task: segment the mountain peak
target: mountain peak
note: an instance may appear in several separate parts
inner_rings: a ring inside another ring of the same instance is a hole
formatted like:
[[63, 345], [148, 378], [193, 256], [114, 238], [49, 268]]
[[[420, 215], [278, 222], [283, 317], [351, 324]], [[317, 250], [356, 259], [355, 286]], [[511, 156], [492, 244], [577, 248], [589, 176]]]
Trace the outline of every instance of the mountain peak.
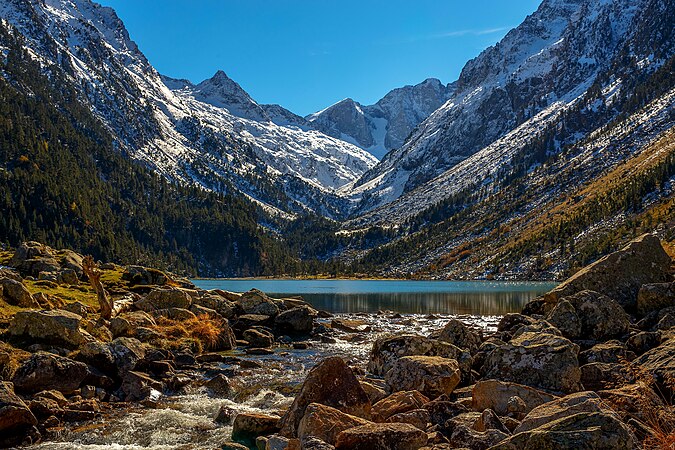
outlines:
[[203, 81], [194, 87], [193, 92], [195, 98], [203, 102], [217, 107], [226, 109], [233, 115], [244, 118], [259, 121], [266, 121], [269, 119], [264, 111], [237, 82], [233, 80], [222, 70], [218, 70], [213, 77]]

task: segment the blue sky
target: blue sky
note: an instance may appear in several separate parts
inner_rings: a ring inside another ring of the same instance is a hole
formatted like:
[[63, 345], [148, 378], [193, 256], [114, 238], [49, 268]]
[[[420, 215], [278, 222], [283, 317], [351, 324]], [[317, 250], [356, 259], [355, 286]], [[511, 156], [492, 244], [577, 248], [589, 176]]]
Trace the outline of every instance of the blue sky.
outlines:
[[364, 104], [374, 103], [391, 89], [435, 77], [446, 83], [456, 80], [465, 62], [496, 42], [537, 8], [541, 0], [470, 0], [201, 0], [98, 0], [103, 4], [115, 8], [134, 39], [153, 65], [164, 74], [197, 82], [210, 77], [221, 68], [261, 103], [277, 103], [302, 116], [349, 97]]

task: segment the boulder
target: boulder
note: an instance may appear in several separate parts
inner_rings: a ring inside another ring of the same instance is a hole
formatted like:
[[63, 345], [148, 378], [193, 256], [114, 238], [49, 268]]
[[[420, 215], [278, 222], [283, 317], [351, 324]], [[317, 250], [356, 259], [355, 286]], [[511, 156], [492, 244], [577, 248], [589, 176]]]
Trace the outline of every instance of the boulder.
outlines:
[[264, 450], [301, 450], [301, 444], [299, 439], [291, 439], [276, 435], [273, 435], [266, 439], [265, 444]]
[[580, 320], [580, 330], [579, 337], [601, 341], [621, 336], [627, 333], [630, 323], [629, 317], [621, 305], [612, 299], [605, 295], [592, 291], [585, 290], [563, 299], [567, 301], [574, 307]]
[[485, 450], [492, 447], [507, 438], [509, 435], [499, 430], [491, 429], [481, 432], [469, 427], [465, 425], [455, 426], [450, 436], [450, 442], [451, 448], [469, 448], [473, 450]]
[[537, 320], [524, 314], [514, 313], [508, 313], [500, 319], [496, 329], [500, 332], [512, 333], [522, 326], [527, 325], [534, 324]]
[[368, 365], [368, 371], [375, 375], [384, 376], [394, 365], [399, 358], [407, 356], [437, 356], [457, 360], [464, 380], [470, 375], [472, 358], [469, 352], [449, 343], [417, 335], [396, 335], [377, 339], [373, 344]]
[[661, 333], [657, 331], [653, 332], [644, 331], [631, 336], [626, 342], [626, 346], [628, 350], [639, 356], [652, 349], [660, 345], [661, 341]]
[[126, 281], [131, 285], [154, 285], [161, 286], [166, 284], [170, 281], [170, 277], [163, 272], [157, 269], [133, 265], [126, 267], [125, 271], [122, 275], [122, 280]]
[[127, 372], [135, 369], [138, 363], [143, 360], [146, 354], [145, 348], [139, 340], [132, 338], [120, 337], [107, 344], [99, 343], [91, 343], [81, 348], [77, 359], [84, 362], [106, 374], [114, 378], [122, 379]]
[[308, 306], [300, 306], [281, 312], [275, 319], [275, 326], [282, 332], [286, 332], [292, 334], [306, 334], [311, 332], [313, 328], [314, 320], [318, 315], [317, 311]]
[[34, 299], [32, 295], [22, 282], [9, 278], [0, 278], [0, 293], [6, 302], [11, 305], [26, 308], [39, 308], [38, 302]]
[[279, 429], [279, 417], [275, 416], [255, 413], [241, 413], [236, 416], [233, 425], [232, 440], [243, 443], [249, 446], [255, 445], [255, 441], [258, 436], [264, 436], [276, 433]]
[[391, 416], [385, 421], [391, 423], [407, 423], [412, 425], [421, 430], [426, 430], [428, 425], [431, 421], [430, 412], [426, 409], [423, 408], [400, 413]]
[[581, 382], [585, 390], [597, 391], [605, 389], [609, 389], [634, 382], [634, 376], [629, 372], [624, 364], [614, 363], [594, 362], [580, 366], [581, 374]]
[[22, 363], [15, 373], [12, 381], [17, 392], [26, 393], [33, 393], [45, 390], [56, 390], [66, 394], [76, 391], [89, 373], [86, 364], [50, 353], [38, 352]]
[[335, 408], [345, 413], [364, 418], [370, 418], [371, 403], [352, 371], [340, 357], [331, 357], [322, 361], [310, 370], [298, 394], [290, 407], [284, 415], [281, 421], [281, 434], [287, 437], [295, 437], [299, 423], [303, 416], [308, 405], [312, 403], [318, 403]]
[[[654, 409], [662, 411], [667, 407], [663, 401], [654, 391], [651, 387], [641, 381], [640, 383], [624, 386], [616, 389], [602, 390], [597, 392], [601, 399], [615, 411], [624, 416], [636, 418], [644, 423], [654, 420]], [[650, 407], [644, 407], [647, 403]]]
[[15, 394], [12, 383], [3, 381], [0, 381], [0, 447], [9, 447], [21, 443], [28, 432], [38, 423], [36, 418], [20, 397]]
[[602, 293], [617, 301], [623, 307], [633, 311], [637, 305], [637, 295], [642, 285], [647, 284], [669, 282], [673, 280], [670, 273], [671, 259], [662, 247], [658, 238], [650, 234], [646, 234], [636, 239], [620, 250], [604, 257], [579, 271], [553, 290], [545, 295], [545, 300], [550, 303], [555, 303], [561, 299], [575, 294], [584, 290], [590, 290]]
[[125, 312], [111, 319], [110, 326], [110, 330], [115, 338], [120, 337], [129, 337], [133, 336], [136, 328], [141, 327], [149, 327], [156, 326], [156, 322], [154, 318], [144, 311], [135, 311], [131, 312]]
[[164, 309], [159, 309], [150, 311], [150, 313], [153, 317], [158, 318], [162, 317], [168, 319], [178, 322], [194, 321], [198, 318], [194, 313], [187, 309], [179, 308], [168, 308]]
[[157, 400], [161, 397], [163, 389], [163, 385], [162, 383], [151, 378], [147, 375], [143, 373], [134, 371], [128, 371], [124, 375], [120, 389], [121, 392], [125, 401], [129, 402], [142, 401], [148, 399]]
[[299, 424], [297, 431], [297, 435], [302, 441], [310, 436], [314, 436], [331, 445], [335, 445], [339, 433], [345, 430], [370, 423], [369, 421], [361, 418], [344, 413], [334, 408], [316, 403], [311, 403], [306, 409], [305, 414]]
[[427, 441], [427, 434], [423, 431], [409, 424], [399, 423], [373, 423], [352, 428], [344, 431], [339, 434], [335, 445], [336, 449], [363, 450], [417, 450], [426, 445]]
[[[484, 380], [476, 383], [472, 390], [472, 408], [476, 411], [482, 411], [488, 409], [495, 411], [499, 415], [506, 415], [510, 413], [527, 414], [533, 409], [543, 404], [555, 400], [557, 397], [551, 394], [530, 387], [515, 383], [496, 380]], [[522, 400], [524, 407], [521, 411], [511, 411], [509, 405], [510, 399], [517, 397]]]
[[191, 306], [192, 300], [189, 294], [183, 290], [175, 288], [156, 288], [151, 291], [143, 298], [138, 301], [134, 304], [136, 308], [146, 312], [150, 312], [158, 310], [164, 310], [172, 308], [178, 308], [186, 310]]
[[309, 436], [301, 441], [301, 446], [302, 450], [335, 450], [335, 447], [333, 445], [329, 444], [318, 438], [313, 436]]
[[444, 426], [447, 421], [461, 414], [468, 413], [469, 411], [466, 405], [459, 402], [455, 402], [446, 400], [437, 399], [423, 405], [423, 408], [429, 412], [430, 422], [435, 425]]
[[231, 384], [229, 380], [224, 374], [219, 374], [207, 381], [204, 386], [212, 393], [218, 396], [222, 397], [226, 397], [232, 395], [232, 388]]
[[484, 432], [490, 430], [497, 430], [503, 432], [501, 433], [510, 434], [509, 430], [504, 424], [499, 417], [493, 410], [489, 409], [485, 409], [481, 414], [480, 418], [475, 422], [474, 427], [475, 431]]
[[675, 389], [672, 385], [672, 380], [675, 379], [675, 339], [668, 339], [657, 347], [645, 353], [632, 362], [633, 364], [642, 370], [647, 372], [653, 376], [661, 390], [665, 393], [669, 392], [674, 395]]
[[383, 399], [387, 397], [387, 392], [383, 389], [371, 383], [364, 381], [360, 381], [360, 384], [364, 391], [365, 391], [371, 402], [372, 405]]
[[19, 245], [9, 263], [10, 266], [16, 268], [23, 276], [28, 276], [38, 277], [40, 272], [58, 272], [61, 267], [55, 256], [55, 251], [46, 245], [36, 242], [25, 242]]
[[514, 430], [513, 434], [533, 430], [550, 422], [579, 413], [611, 413], [610, 409], [595, 392], [588, 391], [571, 394], [541, 405], [535, 408], [527, 414], [518, 427]]
[[11, 335], [56, 345], [63, 345], [72, 348], [79, 347], [95, 340], [91, 335], [82, 329], [84, 322], [82, 317], [71, 312], [60, 310], [52, 310], [50, 311], [21, 311], [15, 314], [10, 322], [9, 331]]
[[491, 450], [551, 449], [564, 450], [576, 450], [580, 449], [597, 450], [631, 450], [638, 448], [636, 440], [629, 428], [618, 419], [616, 415], [605, 412], [582, 412], [555, 420], [544, 424], [533, 430], [520, 432], [491, 448]]
[[468, 351], [472, 354], [476, 352], [481, 344], [481, 337], [479, 333], [473, 330], [457, 319], [451, 319], [444, 327], [444, 328], [432, 334], [430, 337], [435, 339], [452, 344], [461, 349], [464, 349]]
[[243, 336], [244, 340], [248, 342], [251, 347], [260, 348], [266, 348], [271, 347], [274, 342], [274, 335], [268, 331], [261, 329], [257, 329], [253, 328], [244, 331]]
[[279, 309], [276, 303], [264, 293], [256, 289], [253, 289], [243, 294], [242, 294], [238, 301], [240, 306], [246, 314], [262, 315], [269, 316], [275, 316], [279, 313]]
[[409, 391], [416, 390], [430, 398], [435, 398], [443, 394], [450, 394], [459, 383], [461, 378], [459, 366], [455, 360], [434, 356], [408, 356], [398, 359], [391, 369], [385, 374], [385, 381], [394, 391]]
[[196, 298], [193, 298], [193, 305], [196, 305], [210, 309], [215, 311], [223, 317], [229, 319], [233, 318], [235, 316], [236, 306], [233, 302], [217, 294], [209, 292], [202, 292], [202, 295]]
[[573, 305], [565, 299], [559, 301], [548, 315], [546, 320], [560, 330], [563, 335], [564, 336], [570, 339], [575, 339], [581, 336], [582, 330], [581, 320], [578, 315]]
[[597, 363], [619, 363], [623, 361], [628, 361], [634, 359], [635, 355], [628, 351], [623, 343], [617, 340], [612, 340], [606, 342], [597, 344], [587, 350], [580, 352], [579, 357], [580, 364]]
[[418, 391], [399, 391], [378, 402], [372, 406], [372, 411], [373, 419], [377, 422], [384, 422], [390, 417], [397, 414], [403, 413], [422, 408], [429, 402], [429, 399]]
[[525, 332], [513, 339], [509, 343], [494, 350], [486, 359], [482, 369], [484, 378], [515, 382], [540, 389], [556, 392], [570, 393], [580, 391], [580, 371], [577, 356], [580, 348], [564, 337], [546, 333]]
[[642, 316], [649, 314], [648, 313], [670, 307], [675, 307], [675, 282], [671, 282], [667, 283], [662, 283], [646, 284], [641, 287], [638, 293], [637, 300], [637, 313]]

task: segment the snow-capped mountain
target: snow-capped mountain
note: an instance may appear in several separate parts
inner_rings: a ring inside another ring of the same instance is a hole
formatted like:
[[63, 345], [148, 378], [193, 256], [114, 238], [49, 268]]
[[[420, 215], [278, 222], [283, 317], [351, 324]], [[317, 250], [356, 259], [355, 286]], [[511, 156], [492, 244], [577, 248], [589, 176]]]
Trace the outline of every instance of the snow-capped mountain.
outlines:
[[327, 134], [354, 144], [381, 158], [390, 150], [400, 147], [416, 126], [447, 101], [454, 90], [453, 85], [444, 86], [439, 80], [430, 78], [417, 85], [394, 89], [373, 105], [364, 106], [349, 98], [341, 101], [319, 112], [310, 115], [305, 118], [314, 128]]
[[113, 10], [87, 0], [4, 0], [0, 5], [0, 16], [4, 24], [15, 28], [25, 38], [25, 46], [44, 67], [61, 72], [81, 90], [82, 98], [113, 134], [121, 151], [146, 164], [172, 180], [195, 183], [214, 190], [235, 189], [272, 210], [292, 212], [309, 208], [330, 216], [342, 214], [346, 201], [335, 195], [338, 189], [354, 181], [376, 163], [376, 159], [358, 147], [308, 128], [301, 119], [280, 107], [259, 105], [236, 83], [220, 72], [210, 79], [194, 85], [188, 81], [162, 77], [140, 51]]
[[[602, 73], [608, 73], [612, 65], [620, 64], [626, 45], [649, 20], [655, 20], [654, 11], [672, 8], [671, 1], [631, 0], [544, 0], [540, 7], [519, 26], [511, 31], [497, 44], [467, 63], [456, 82], [450, 99], [418, 126], [402, 147], [391, 152], [353, 186], [352, 194], [361, 198], [360, 212], [366, 212], [395, 201], [459, 165], [473, 167], [463, 182], [476, 182], [476, 176], [484, 177], [510, 161], [510, 157], [546, 124], [554, 123], [584, 95]], [[414, 194], [423, 202], [414, 204], [416, 209], [440, 200], [447, 193], [427, 187], [428, 195]], [[636, 48], [630, 57], [643, 61], [640, 70], [653, 70], [660, 62], [649, 53], [638, 52]], [[611, 89], [612, 83], [620, 84], [620, 80], [606, 79], [600, 89]], [[480, 162], [467, 159], [478, 153], [486, 155]], [[490, 148], [511, 149], [506, 152], [494, 153]], [[568, 142], [557, 142], [557, 149]]]

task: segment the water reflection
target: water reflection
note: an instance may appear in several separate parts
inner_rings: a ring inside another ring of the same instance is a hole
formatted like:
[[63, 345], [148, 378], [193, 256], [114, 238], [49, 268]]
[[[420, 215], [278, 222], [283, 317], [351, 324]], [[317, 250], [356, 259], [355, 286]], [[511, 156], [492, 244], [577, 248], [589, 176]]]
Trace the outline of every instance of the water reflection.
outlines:
[[511, 312], [519, 312], [526, 302], [554, 288], [555, 283], [521, 282], [453, 282], [422, 281], [350, 280], [195, 280], [195, 284], [204, 289], [222, 289], [239, 292], [245, 291], [255, 287], [268, 293], [274, 297], [300, 295], [317, 309], [338, 313], [374, 312], [380, 310], [388, 310], [403, 313], [428, 314], [430, 313], [449, 314], [501, 315]]

